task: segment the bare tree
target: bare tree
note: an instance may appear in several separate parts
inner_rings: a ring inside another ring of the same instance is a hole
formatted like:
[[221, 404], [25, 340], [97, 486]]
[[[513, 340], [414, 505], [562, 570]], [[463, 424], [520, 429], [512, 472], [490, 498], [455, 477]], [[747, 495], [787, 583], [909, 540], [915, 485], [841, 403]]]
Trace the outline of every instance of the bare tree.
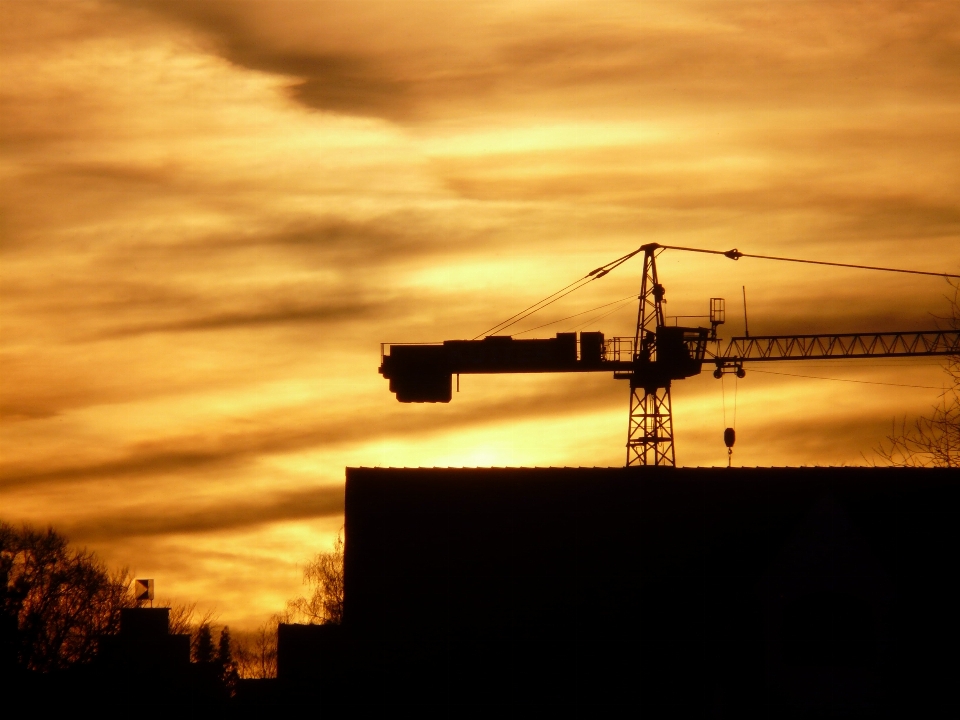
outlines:
[[908, 427], [905, 419], [898, 428], [894, 424], [894, 429], [877, 451], [885, 464], [898, 467], [960, 467], [960, 400], [955, 389], [943, 394], [940, 405], [934, 407], [931, 415], [918, 418], [912, 426]]
[[341, 527], [331, 552], [319, 552], [306, 566], [304, 570], [303, 583], [313, 588], [309, 597], [302, 596], [288, 602], [288, 609], [295, 619], [301, 619], [311, 624], [341, 623], [343, 615], [344, 587], [344, 552], [343, 527]]
[[[157, 602], [157, 606], [169, 608], [169, 621], [168, 630], [170, 634], [194, 634], [194, 617], [196, 613], [196, 602], [190, 603], [174, 603], [169, 600], [161, 600]], [[204, 620], [210, 620], [205, 617]]]
[[[946, 371], [950, 379], [950, 387], [946, 388], [930, 414], [919, 418], [911, 425], [903, 418], [898, 429], [895, 421], [891, 433], [876, 451], [884, 464], [902, 467], [960, 467], [960, 355], [952, 355], [947, 362]], [[946, 319], [952, 330], [960, 330], [960, 284], [952, 284], [951, 315]]]
[[174, 602], [168, 599], [157, 601], [157, 607], [169, 608], [169, 619], [168, 630], [170, 634], [187, 634], [191, 636], [191, 647], [195, 649], [198, 642], [198, 636], [204, 627], [207, 627], [207, 632], [212, 631], [218, 616], [216, 609], [208, 609], [198, 616], [197, 607], [197, 602], [187, 603]]
[[275, 615], [252, 633], [241, 634], [237, 633], [233, 640], [233, 655], [237, 671], [240, 678], [269, 678], [276, 677], [277, 671], [277, 627], [280, 622], [289, 619], [281, 615]]
[[0, 611], [16, 628], [15, 641], [19, 664], [32, 670], [49, 671], [92, 660], [97, 653], [99, 637], [119, 631], [120, 610], [135, 604], [130, 589], [132, 577], [126, 568], [111, 573], [93, 552], [70, 548], [67, 539], [50, 528], [40, 531], [25, 525], [19, 528], [0, 521]]

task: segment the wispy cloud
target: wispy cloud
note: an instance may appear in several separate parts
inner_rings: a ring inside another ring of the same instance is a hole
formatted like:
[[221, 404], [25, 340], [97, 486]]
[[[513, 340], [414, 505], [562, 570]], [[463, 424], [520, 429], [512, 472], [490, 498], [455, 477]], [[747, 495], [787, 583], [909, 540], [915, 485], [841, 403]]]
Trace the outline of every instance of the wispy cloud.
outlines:
[[121, 327], [104, 332], [99, 337], [114, 337], [152, 333], [189, 332], [223, 330], [271, 325], [300, 324], [328, 324], [334, 322], [356, 321], [371, 313], [374, 307], [362, 305], [322, 305], [311, 307], [293, 307], [261, 310], [250, 312], [223, 313], [204, 317], [195, 317], [177, 322], [155, 323]]
[[[557, 388], [534, 394], [525, 391], [509, 399], [497, 398], [439, 406], [393, 404], [387, 413], [380, 407], [360, 407], [359, 412], [345, 413], [339, 407], [337, 420], [323, 420], [324, 408], [318, 407], [319, 419], [305, 408], [296, 408], [246, 420], [262, 429], [176, 437], [145, 442], [129, 448], [120, 457], [88, 463], [44, 462], [27, 466], [10, 463], [0, 466], [0, 488], [66, 483], [92, 483], [119, 478], [148, 478], [180, 473], [184, 475], [213, 467], [226, 468], [270, 455], [429, 434], [454, 433], [469, 427], [542, 417], [554, 418], [621, 404], [623, 399], [612, 384], [605, 392], [571, 395], [568, 388]], [[377, 424], [371, 428], [369, 416], [379, 415]], [[383, 392], [388, 392], [383, 380]]]
[[213, 506], [200, 509], [171, 506], [163, 510], [154, 504], [129, 508], [121, 515], [114, 514], [91, 517], [63, 528], [69, 537], [77, 542], [118, 541], [133, 537], [209, 533], [255, 527], [278, 522], [338, 516], [343, 514], [343, 486], [335, 486], [259, 497], [256, 501], [227, 503], [219, 502]]

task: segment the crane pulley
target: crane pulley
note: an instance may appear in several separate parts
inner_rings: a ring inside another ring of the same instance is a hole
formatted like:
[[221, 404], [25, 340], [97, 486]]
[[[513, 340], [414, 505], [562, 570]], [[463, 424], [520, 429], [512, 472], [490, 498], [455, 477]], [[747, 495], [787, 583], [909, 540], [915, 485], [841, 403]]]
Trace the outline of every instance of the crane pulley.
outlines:
[[[960, 276], [889, 268], [746, 254], [736, 250], [718, 251], [660, 245], [652, 242], [597, 269], [570, 285], [491, 329], [501, 331], [585, 284], [600, 278], [642, 251], [644, 263], [635, 336], [606, 338], [602, 332], [560, 333], [548, 339], [518, 339], [508, 335], [493, 335], [471, 340], [453, 340], [432, 344], [382, 344], [380, 372], [388, 381], [399, 402], [449, 402], [452, 398], [452, 377], [461, 374], [575, 372], [612, 372], [615, 379], [629, 380], [630, 394], [626, 465], [675, 465], [671, 394], [671, 382], [699, 375], [704, 366], [713, 365], [715, 378], [731, 371], [744, 378], [744, 362], [952, 355], [960, 354], [960, 331], [937, 330], [877, 333], [748, 336], [732, 338], [721, 351], [716, 328], [725, 321], [723, 298], [710, 298], [710, 328], [667, 326], [664, 317], [665, 288], [659, 281], [656, 264], [657, 252], [668, 249], [717, 254], [735, 260], [745, 257], [947, 277]], [[736, 436], [730, 427], [724, 438], [729, 450]], [[714, 341], [718, 348], [711, 353], [709, 346]]]

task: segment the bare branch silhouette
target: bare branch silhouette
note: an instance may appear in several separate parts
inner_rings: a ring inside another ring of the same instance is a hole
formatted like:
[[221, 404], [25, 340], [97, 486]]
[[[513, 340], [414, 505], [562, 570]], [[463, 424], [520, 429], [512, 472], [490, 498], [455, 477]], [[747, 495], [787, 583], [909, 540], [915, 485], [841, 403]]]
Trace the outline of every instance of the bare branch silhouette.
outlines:
[[310, 624], [338, 624], [342, 622], [343, 612], [343, 570], [344, 550], [343, 527], [341, 527], [331, 552], [319, 552], [306, 566], [304, 572], [303, 583], [311, 587], [312, 591], [309, 597], [301, 596], [288, 602], [288, 608], [294, 619], [301, 620]]
[[[895, 420], [891, 432], [875, 451], [883, 464], [900, 467], [960, 467], [960, 355], [949, 356], [945, 370], [950, 377], [950, 387], [945, 389], [929, 415], [917, 418], [911, 426], [904, 417], [898, 426]], [[960, 283], [951, 282], [954, 294], [949, 299], [951, 306], [951, 315], [945, 319], [952, 329], [960, 329]]]
[[17, 659], [21, 666], [37, 671], [52, 671], [91, 661], [97, 653], [100, 636], [116, 633], [119, 629], [120, 609], [135, 605], [130, 589], [132, 576], [126, 567], [111, 573], [95, 554], [85, 549], [71, 549], [66, 538], [50, 528], [38, 530], [26, 525], [17, 528], [0, 520], [0, 612], [16, 629], [15, 640]]
[[238, 633], [233, 638], [233, 655], [238, 676], [247, 679], [253, 678], [258, 679], [276, 677], [277, 669], [277, 627], [280, 622], [288, 620], [285, 614], [277, 614], [272, 617], [252, 633]]

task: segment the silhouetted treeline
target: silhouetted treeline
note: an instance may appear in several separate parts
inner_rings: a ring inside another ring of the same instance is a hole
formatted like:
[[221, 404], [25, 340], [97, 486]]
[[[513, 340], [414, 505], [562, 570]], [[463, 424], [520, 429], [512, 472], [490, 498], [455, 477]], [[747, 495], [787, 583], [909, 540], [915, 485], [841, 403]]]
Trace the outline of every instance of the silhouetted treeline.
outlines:
[[[127, 675], [139, 665], [174, 678], [184, 693], [223, 699], [233, 694], [239, 678], [240, 665], [235, 652], [230, 631], [227, 627], [214, 631], [212, 611], [197, 617], [196, 603], [160, 608], [163, 627], [150, 630], [159, 637], [144, 637], [137, 614], [151, 615], [152, 610], [139, 611], [131, 590], [133, 579], [127, 567], [111, 571], [93, 552], [71, 547], [67, 539], [52, 528], [41, 530], [25, 525], [17, 526], [0, 521], [0, 674], [7, 680], [15, 679], [23, 692], [42, 691], [49, 694], [49, 702], [56, 702], [62, 693], [83, 695], [82, 687], [109, 687], [114, 676], [135, 689], [138, 679]], [[165, 637], [184, 638], [183, 653], [170, 652], [170, 644], [157, 643]], [[129, 625], [124, 632], [124, 617]], [[159, 667], [158, 661], [171, 667]]]
[[97, 653], [99, 637], [118, 632], [121, 609], [134, 606], [134, 600], [129, 590], [131, 579], [126, 567], [111, 573], [95, 554], [84, 549], [71, 548], [66, 539], [51, 528], [41, 531], [28, 526], [17, 527], [0, 521], [0, 610], [3, 626], [3, 639], [8, 660], [28, 670], [46, 672], [92, 661]]

